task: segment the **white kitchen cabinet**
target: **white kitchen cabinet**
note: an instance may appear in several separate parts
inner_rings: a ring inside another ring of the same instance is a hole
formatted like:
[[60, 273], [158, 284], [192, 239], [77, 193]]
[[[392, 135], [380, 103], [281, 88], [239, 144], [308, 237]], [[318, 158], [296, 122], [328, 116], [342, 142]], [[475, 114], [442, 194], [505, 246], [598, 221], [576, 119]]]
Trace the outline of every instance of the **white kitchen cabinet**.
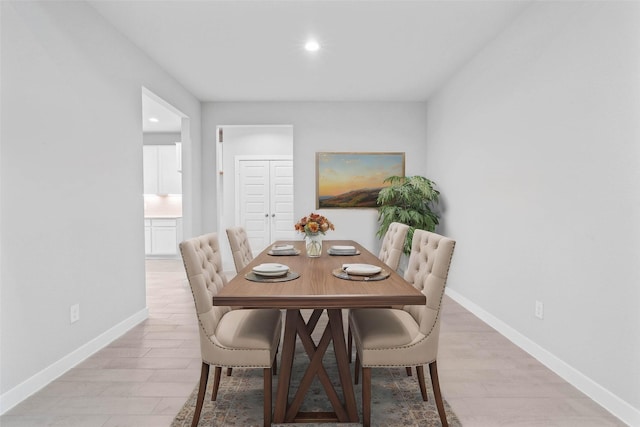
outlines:
[[158, 178], [159, 194], [182, 194], [182, 182], [181, 173], [178, 172], [177, 155], [176, 147], [173, 145], [168, 145], [164, 146], [158, 146]]
[[177, 235], [177, 231], [175, 226], [171, 227], [152, 227], [151, 231], [152, 233], [151, 248], [152, 254], [165, 255], [175, 255], [177, 252], [176, 247]]
[[181, 221], [177, 218], [151, 218], [145, 220], [145, 254], [153, 256], [176, 256], [178, 253], [178, 240], [182, 234], [180, 229], [181, 227]]
[[145, 145], [143, 147], [143, 170], [144, 190], [144, 194], [158, 194], [158, 175], [159, 171], [158, 166], [158, 153], [157, 146]]
[[151, 220], [149, 219], [145, 219], [144, 222], [145, 244], [145, 254], [151, 254]]
[[145, 194], [159, 194], [163, 195], [170, 194], [182, 194], [182, 177], [178, 167], [178, 159], [176, 147], [173, 145], [143, 145], [144, 191]]

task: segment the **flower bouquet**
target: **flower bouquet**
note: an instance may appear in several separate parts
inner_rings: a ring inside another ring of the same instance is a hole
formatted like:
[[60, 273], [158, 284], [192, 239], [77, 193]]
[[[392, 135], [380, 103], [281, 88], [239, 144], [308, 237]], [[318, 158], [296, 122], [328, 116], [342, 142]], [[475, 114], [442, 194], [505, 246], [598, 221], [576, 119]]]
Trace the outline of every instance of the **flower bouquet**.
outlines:
[[299, 222], [295, 224], [295, 230], [305, 234], [307, 255], [311, 257], [319, 257], [322, 252], [322, 239], [321, 235], [325, 235], [327, 231], [335, 229], [333, 224], [324, 216], [316, 213], [312, 213], [309, 215], [301, 218]]

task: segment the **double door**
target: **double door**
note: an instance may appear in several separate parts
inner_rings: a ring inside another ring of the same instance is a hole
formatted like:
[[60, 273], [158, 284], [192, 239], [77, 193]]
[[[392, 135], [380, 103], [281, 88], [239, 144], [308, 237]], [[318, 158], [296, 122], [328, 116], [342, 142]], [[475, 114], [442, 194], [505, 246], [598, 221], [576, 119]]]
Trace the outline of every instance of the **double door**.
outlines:
[[237, 170], [236, 205], [238, 217], [235, 221], [246, 229], [250, 244], [255, 256], [274, 241], [279, 240], [290, 240], [295, 238], [293, 211], [294, 194], [293, 189], [293, 162], [289, 160], [239, 160]]

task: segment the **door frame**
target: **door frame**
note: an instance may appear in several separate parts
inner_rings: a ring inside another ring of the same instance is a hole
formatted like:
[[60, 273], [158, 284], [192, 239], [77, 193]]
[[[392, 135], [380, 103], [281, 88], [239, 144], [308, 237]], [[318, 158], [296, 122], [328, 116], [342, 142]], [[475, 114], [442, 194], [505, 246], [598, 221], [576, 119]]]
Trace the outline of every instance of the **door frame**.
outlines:
[[[235, 178], [237, 166], [235, 158], [240, 157], [254, 158], [259, 157], [275, 157], [276, 159], [293, 160], [295, 169], [295, 163], [293, 149], [293, 135], [294, 125], [290, 124], [239, 125], [224, 125], [220, 124], [216, 126], [215, 137], [216, 145], [215, 149], [216, 157], [215, 167], [216, 173], [216, 194], [218, 195], [216, 205], [216, 228], [220, 236], [225, 236], [226, 226], [232, 226], [236, 224], [230, 221], [237, 221], [236, 196], [226, 191], [227, 183], [233, 182], [235, 187]], [[229, 149], [224, 150], [224, 145], [230, 141], [229, 137], [224, 130], [227, 129], [245, 129], [249, 130], [254, 129], [258, 131], [263, 128], [286, 128], [291, 129], [291, 146], [285, 153], [272, 155], [251, 153], [234, 155], [230, 154]], [[220, 240], [220, 246], [223, 264], [223, 269], [230, 272], [234, 270], [231, 252], [226, 238]], [[236, 210], [232, 215], [227, 208], [232, 206]], [[234, 167], [233, 171], [224, 169], [225, 163], [228, 168]], [[223, 141], [221, 141], [221, 133], [224, 133]], [[228, 216], [224, 214], [228, 212]]]

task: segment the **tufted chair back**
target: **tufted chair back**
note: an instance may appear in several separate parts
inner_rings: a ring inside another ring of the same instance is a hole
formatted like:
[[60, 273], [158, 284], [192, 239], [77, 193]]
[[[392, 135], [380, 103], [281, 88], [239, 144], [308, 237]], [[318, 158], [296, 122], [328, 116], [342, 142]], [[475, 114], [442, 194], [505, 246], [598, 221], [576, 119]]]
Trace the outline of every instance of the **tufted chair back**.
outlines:
[[397, 270], [403, 251], [404, 245], [409, 228], [409, 226], [405, 224], [394, 222], [392, 222], [384, 236], [380, 252], [378, 258], [392, 269]]
[[436, 346], [440, 320], [439, 313], [451, 261], [456, 241], [428, 231], [416, 229], [413, 236], [411, 253], [407, 269], [404, 278], [426, 296], [427, 305], [404, 306], [404, 310], [411, 314], [419, 326], [420, 332], [426, 336], [433, 334], [436, 338]]
[[213, 296], [226, 285], [227, 281], [222, 270], [222, 263], [217, 233], [212, 233], [190, 239], [179, 244], [187, 276], [193, 295], [200, 327], [201, 349], [206, 349], [210, 344], [210, 337], [215, 334], [217, 325], [224, 314], [230, 311], [230, 307], [220, 306], [212, 306]]
[[237, 273], [253, 260], [253, 254], [251, 249], [246, 231], [243, 227], [236, 227], [228, 228], [226, 231], [231, 249], [236, 271]]

